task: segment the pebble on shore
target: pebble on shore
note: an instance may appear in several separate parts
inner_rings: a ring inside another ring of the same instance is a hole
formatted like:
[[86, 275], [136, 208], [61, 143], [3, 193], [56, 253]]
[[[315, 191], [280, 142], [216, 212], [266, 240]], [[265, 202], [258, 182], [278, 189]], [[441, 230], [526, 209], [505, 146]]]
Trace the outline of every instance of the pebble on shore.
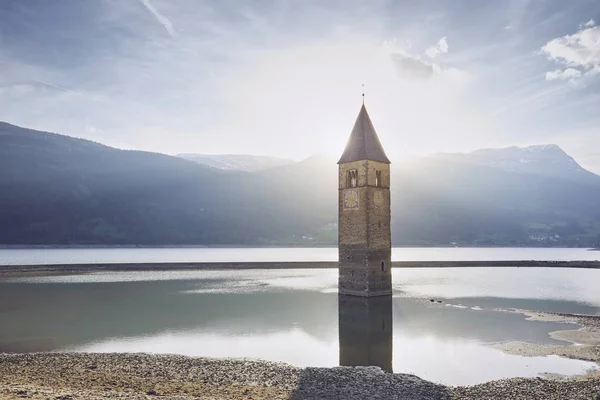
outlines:
[[239, 359], [213, 359], [171, 355], [72, 353], [36, 353], [32, 354], [0, 354], [0, 399], [26, 398], [39, 399], [112, 399], [116, 398], [143, 399], [167, 398], [172, 399], [292, 399], [297, 400], [320, 399], [441, 399], [594, 399], [600, 397], [600, 377], [592, 376], [564, 379], [520, 378], [496, 381], [468, 387], [450, 387], [436, 384], [408, 374], [388, 374], [375, 367], [300, 368], [281, 363]]

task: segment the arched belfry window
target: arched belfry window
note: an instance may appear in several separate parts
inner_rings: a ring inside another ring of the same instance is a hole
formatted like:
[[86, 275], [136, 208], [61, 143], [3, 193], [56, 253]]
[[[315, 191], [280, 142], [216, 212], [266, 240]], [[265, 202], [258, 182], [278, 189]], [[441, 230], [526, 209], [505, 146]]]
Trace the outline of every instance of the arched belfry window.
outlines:
[[357, 187], [358, 183], [358, 173], [356, 169], [352, 169], [347, 172], [347, 187], [354, 188], [352, 187]]
[[375, 186], [380, 187], [382, 186], [382, 177], [381, 170], [376, 170], [375, 173]]

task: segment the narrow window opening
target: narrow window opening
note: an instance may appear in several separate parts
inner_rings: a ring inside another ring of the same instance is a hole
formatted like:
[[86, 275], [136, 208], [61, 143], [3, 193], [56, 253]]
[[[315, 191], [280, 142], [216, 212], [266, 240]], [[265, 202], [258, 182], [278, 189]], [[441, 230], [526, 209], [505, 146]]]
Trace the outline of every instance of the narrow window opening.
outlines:
[[385, 262], [383, 260], [381, 263], [381, 271], [383, 272], [387, 271], [386, 270]]
[[381, 170], [376, 170], [375, 173], [375, 186], [380, 187], [382, 186]]
[[354, 170], [349, 170], [347, 173], [347, 187], [352, 187], [350, 188], [357, 187], [357, 181], [358, 177], [357, 170], [353, 169]]

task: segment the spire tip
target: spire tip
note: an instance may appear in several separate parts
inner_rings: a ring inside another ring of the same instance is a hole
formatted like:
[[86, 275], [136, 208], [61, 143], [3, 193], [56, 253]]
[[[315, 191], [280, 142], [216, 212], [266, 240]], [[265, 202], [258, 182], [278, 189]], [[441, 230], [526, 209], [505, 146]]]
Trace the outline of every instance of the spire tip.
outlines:
[[365, 97], [364, 88], [364, 84], [362, 84], [362, 103], [364, 106], [365, 102]]

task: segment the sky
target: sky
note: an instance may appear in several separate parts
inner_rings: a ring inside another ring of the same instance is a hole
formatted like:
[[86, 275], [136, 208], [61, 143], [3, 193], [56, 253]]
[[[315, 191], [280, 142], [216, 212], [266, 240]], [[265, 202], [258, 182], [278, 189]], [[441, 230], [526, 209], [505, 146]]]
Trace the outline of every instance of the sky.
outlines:
[[440, 152], [466, 152], [481, 148], [557, 143], [585, 167], [600, 174], [600, 2], [596, 0], [384, 0], [236, 0], [0, 0], [0, 121], [92, 140], [116, 147], [169, 153], [252, 154], [301, 159], [315, 154], [340, 155], [365, 96], [365, 102], [383, 145], [393, 162], [403, 157]]

